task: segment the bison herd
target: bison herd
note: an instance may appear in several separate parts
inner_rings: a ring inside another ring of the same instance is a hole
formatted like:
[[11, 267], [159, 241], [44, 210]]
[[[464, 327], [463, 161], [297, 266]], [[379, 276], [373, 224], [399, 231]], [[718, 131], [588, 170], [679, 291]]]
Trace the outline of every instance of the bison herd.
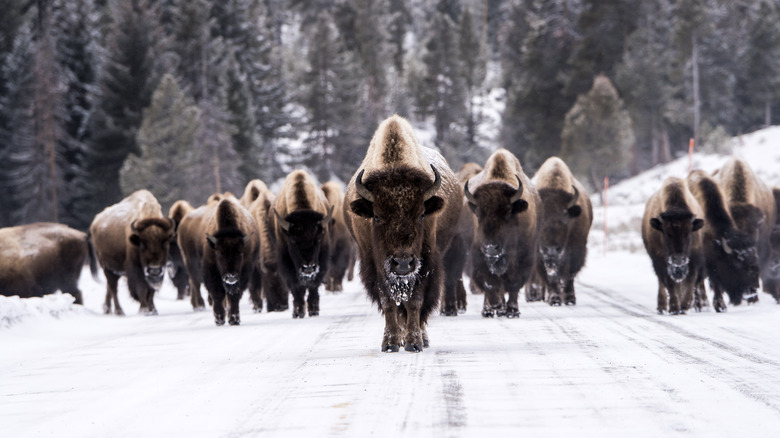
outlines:
[[[216, 325], [240, 325], [239, 302], [247, 289], [254, 311], [286, 311], [292, 294], [292, 318], [319, 315], [319, 285], [333, 292], [341, 291], [344, 275], [351, 281], [356, 260], [363, 286], [386, 320], [381, 351], [421, 351], [430, 345], [426, 329], [429, 316], [438, 309], [445, 316], [455, 316], [467, 309], [463, 273], [469, 274], [472, 294], [483, 294], [482, 316], [519, 317], [518, 296], [524, 285], [526, 301], [545, 301], [553, 306], [577, 304], [573, 280], [584, 265], [594, 212], [585, 188], [558, 157], [549, 158], [532, 177], [526, 175], [518, 158], [503, 148], [493, 153], [483, 166], [468, 162], [456, 174], [438, 152], [419, 145], [409, 121], [395, 115], [379, 124], [361, 164], [344, 189], [332, 181], [319, 187], [306, 171], [297, 170], [288, 175], [277, 194], [259, 180], [250, 181], [240, 199], [229, 193], [211, 195], [204, 205], [194, 208], [186, 201], [177, 201], [165, 216], [153, 194], [143, 189], [98, 213], [86, 234], [59, 224], [39, 223], [0, 229], [0, 294], [30, 297], [63, 290], [83, 302], [77, 283], [83, 265], [88, 261], [94, 277], [100, 265], [107, 281], [104, 313], [124, 314], [117, 298], [118, 277], [125, 276], [131, 294], [144, 314], [157, 314], [153, 297], [161, 285], [166, 268], [181, 300], [189, 296], [193, 309], [206, 308], [200, 288], [203, 283]], [[732, 159], [712, 175], [696, 170], [685, 179], [669, 178], [647, 202], [640, 233], [658, 279], [658, 312], [676, 314], [709, 306], [703, 281], [709, 277], [715, 311], [726, 311], [724, 291], [732, 304], [757, 301], [759, 282], [780, 303], [780, 227], [777, 216], [780, 192], [765, 185], [742, 160]]]

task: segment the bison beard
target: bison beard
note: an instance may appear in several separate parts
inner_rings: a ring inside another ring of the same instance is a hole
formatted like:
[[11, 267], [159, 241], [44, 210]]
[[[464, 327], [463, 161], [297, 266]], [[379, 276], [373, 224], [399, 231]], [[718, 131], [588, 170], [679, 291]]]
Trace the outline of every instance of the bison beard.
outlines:
[[390, 296], [398, 307], [403, 302], [407, 302], [410, 298], [413, 291], [419, 279], [420, 263], [415, 263], [415, 270], [408, 274], [400, 275], [392, 271], [392, 258], [390, 257], [385, 260], [384, 266], [386, 274], [386, 279], [385, 284]]

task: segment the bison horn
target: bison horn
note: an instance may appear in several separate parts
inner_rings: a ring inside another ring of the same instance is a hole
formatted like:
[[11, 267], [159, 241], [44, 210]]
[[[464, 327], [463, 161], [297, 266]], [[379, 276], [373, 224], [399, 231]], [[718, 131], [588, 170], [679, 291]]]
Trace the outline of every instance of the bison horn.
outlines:
[[516, 177], [518, 184], [518, 188], [515, 194], [514, 193], [510, 199], [510, 204], [515, 202], [519, 200], [522, 196], [523, 192], [523, 185], [521, 180], [519, 176], [517, 174]]
[[358, 175], [355, 182], [356, 190], [359, 195], [363, 198], [370, 202], [374, 203], [374, 198], [372, 193], [363, 185], [362, 181], [362, 177], [364, 173], [365, 169], [362, 169]]
[[426, 201], [436, 194], [441, 185], [441, 178], [439, 173], [435, 166], [431, 165], [431, 167], [434, 173], [435, 177], [433, 184], [423, 195], [423, 200]]
[[478, 203], [477, 202], [474, 196], [470, 191], [468, 185], [469, 187], [469, 182], [468, 179], [464, 185], [464, 193], [469, 203], [476, 205]]
[[579, 196], [579, 192], [576, 187], [572, 185], [574, 192], [572, 200], [569, 203], [566, 208], [567, 210], [577, 204], [577, 203]]
[[731, 247], [729, 246], [725, 237], [724, 237], [721, 239], [722, 247], [725, 253], [730, 255], [733, 251]]
[[328, 214], [322, 219], [320, 223], [323, 228], [327, 226], [333, 216], [334, 207], [335, 206], [331, 205], [328, 211]]
[[136, 224], [138, 220], [136, 219], [131, 222], [130, 227], [131, 231], [135, 232], [136, 230], [137, 232]]
[[275, 207], [273, 210], [279, 224], [284, 231], [289, 231], [291, 224], [283, 218], [281, 216], [276, 209]]

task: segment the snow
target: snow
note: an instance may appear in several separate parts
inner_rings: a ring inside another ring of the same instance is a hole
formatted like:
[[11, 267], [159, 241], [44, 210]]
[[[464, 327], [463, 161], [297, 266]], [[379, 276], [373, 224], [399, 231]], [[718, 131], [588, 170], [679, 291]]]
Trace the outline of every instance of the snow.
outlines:
[[[105, 285], [94, 281], [86, 268], [80, 280], [85, 306], [73, 305], [70, 295], [59, 293], [42, 298], [0, 297], [0, 421], [3, 436], [337, 436], [480, 437], [501, 434], [556, 437], [583, 436], [616, 437], [725, 436], [775, 437], [780, 429], [780, 337], [776, 336], [780, 307], [763, 291], [757, 305], [730, 306], [727, 313], [703, 312], [680, 316], [656, 315], [656, 281], [637, 232], [644, 201], [668, 173], [683, 177], [687, 170], [687, 157], [614, 186], [609, 195], [609, 245], [604, 253], [602, 223], [594, 224], [588, 263], [576, 282], [577, 306], [557, 307], [520, 301], [520, 319], [481, 318], [482, 296], [468, 294], [468, 312], [456, 317], [432, 316], [428, 328], [431, 347], [420, 353], [380, 351], [384, 322], [357, 281], [346, 282], [343, 294], [322, 293], [320, 317], [293, 320], [290, 312], [253, 314], [247, 293], [241, 303], [242, 325], [215, 327], [211, 311], [194, 312], [187, 301], [176, 301], [176, 291], [167, 279], [156, 299], [159, 316], [139, 315], [122, 279], [119, 297], [129, 316], [102, 315]], [[736, 149], [770, 184], [778, 184], [780, 130], [773, 128], [745, 137]], [[696, 156], [695, 165], [710, 171], [726, 157], [702, 156]], [[596, 206], [595, 218], [603, 222], [603, 208]]]

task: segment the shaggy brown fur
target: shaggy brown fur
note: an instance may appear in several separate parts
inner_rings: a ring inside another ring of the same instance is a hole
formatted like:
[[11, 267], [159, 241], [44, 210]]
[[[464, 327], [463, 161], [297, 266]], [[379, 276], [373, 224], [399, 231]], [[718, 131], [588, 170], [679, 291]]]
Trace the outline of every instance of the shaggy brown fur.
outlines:
[[325, 278], [325, 289], [332, 292], [339, 292], [343, 290], [342, 282], [346, 272], [353, 272], [356, 254], [355, 243], [346, 226], [343, 212], [344, 192], [338, 182], [327, 182], [320, 187], [333, 209], [333, 218], [329, 232], [330, 244], [330, 255], [328, 272]]
[[[530, 180], [525, 174], [519, 161], [512, 153], [503, 148], [491, 154], [484, 166], [484, 170], [469, 180], [466, 186], [470, 209], [476, 214], [478, 225], [472, 247], [472, 280], [477, 288], [485, 293], [482, 315], [488, 317], [505, 315], [510, 318], [519, 317], [518, 297], [519, 289], [525, 285], [535, 268], [535, 260], [538, 250], [538, 232], [542, 219], [541, 199]], [[504, 298], [508, 292], [508, 301]]]
[[[262, 277], [262, 294], [265, 298], [267, 311], [271, 312], [288, 310], [289, 306], [289, 292], [278, 271], [277, 248], [275, 229], [276, 218], [273, 212], [276, 196], [269, 190], [260, 193], [258, 197], [250, 206], [250, 212], [257, 223], [260, 236], [261, 246], [259, 265]], [[261, 296], [250, 295], [256, 311], [260, 311], [263, 305]]]
[[124, 315], [117, 298], [117, 284], [120, 276], [126, 275], [131, 296], [140, 302], [140, 311], [150, 315], [158, 314], [152, 298], [162, 283], [165, 268], [168, 258], [170, 242], [175, 238], [175, 223], [170, 219], [163, 216], [161, 208], [155, 197], [148, 190], [139, 190], [118, 203], [106, 208], [94, 218], [89, 231], [99, 262], [102, 267], [108, 283], [104, 310], [106, 314], [110, 313], [112, 300], [114, 307], [114, 314]]
[[772, 189], [777, 214], [773, 230], [770, 237], [770, 254], [766, 263], [766, 269], [762, 269], [761, 273], [763, 290], [773, 296], [778, 304], [780, 304], [780, 188], [776, 187]]
[[[382, 351], [398, 351], [402, 344], [407, 351], [421, 351], [428, 346], [426, 327], [429, 315], [436, 307], [441, 294], [444, 271], [442, 256], [450, 245], [462, 207], [462, 191], [456, 177], [440, 154], [419, 145], [409, 122], [398, 116], [392, 116], [380, 124], [372, 139], [363, 162], [347, 187], [344, 206], [345, 221], [357, 243], [361, 279], [369, 296], [385, 316], [385, 330], [381, 346]], [[447, 271], [448, 275], [461, 275], [461, 272]], [[362, 184], [356, 184], [359, 176]]]
[[241, 198], [240, 197], [240, 202], [244, 207], [248, 209], [251, 204], [263, 193], [269, 190], [266, 184], [262, 181], [258, 179], [254, 179], [248, 183]]
[[87, 235], [82, 232], [61, 224], [51, 223], [34, 223], [25, 225], [0, 229], [0, 295], [9, 296], [17, 295], [23, 298], [38, 297], [60, 290], [73, 296], [76, 304], [83, 304], [82, 294], [77, 284], [88, 252]]
[[310, 316], [317, 316], [319, 312], [319, 287], [328, 269], [328, 259], [330, 250], [329, 231], [333, 210], [324, 195], [310, 175], [301, 170], [296, 170], [287, 176], [278, 194], [274, 208], [278, 269], [285, 283], [293, 296], [293, 318], [303, 318], [306, 313], [304, 306], [306, 302]]
[[[168, 274], [177, 290], [177, 300], [181, 300], [190, 295], [189, 286], [189, 280], [178, 243], [175, 238], [170, 245], [170, 249], [168, 265]], [[183, 217], [194, 209], [190, 203], [185, 200], [179, 200], [174, 203], [169, 210], [168, 216], [175, 222], [177, 231]]]
[[698, 203], [690, 192], [686, 181], [678, 178], [670, 177], [665, 180], [660, 190], [648, 199], [641, 226], [642, 238], [647, 252], [651, 259], [658, 281], [657, 312], [661, 314], [668, 310], [670, 314], [684, 314], [693, 305], [696, 311], [709, 305], [704, 287], [705, 268], [701, 229], [704, 225], [703, 212]]
[[568, 166], [560, 158], [552, 157], [546, 160], [534, 176], [533, 181], [542, 201], [544, 217], [540, 229], [539, 253], [537, 258], [535, 279], [542, 283], [535, 287], [530, 282], [526, 289], [526, 301], [544, 300], [544, 290], [549, 291], [547, 300], [550, 305], [576, 305], [576, 297], [574, 287], [574, 278], [584, 265], [587, 254], [587, 239], [593, 219], [592, 204], [584, 186], [573, 176]]

